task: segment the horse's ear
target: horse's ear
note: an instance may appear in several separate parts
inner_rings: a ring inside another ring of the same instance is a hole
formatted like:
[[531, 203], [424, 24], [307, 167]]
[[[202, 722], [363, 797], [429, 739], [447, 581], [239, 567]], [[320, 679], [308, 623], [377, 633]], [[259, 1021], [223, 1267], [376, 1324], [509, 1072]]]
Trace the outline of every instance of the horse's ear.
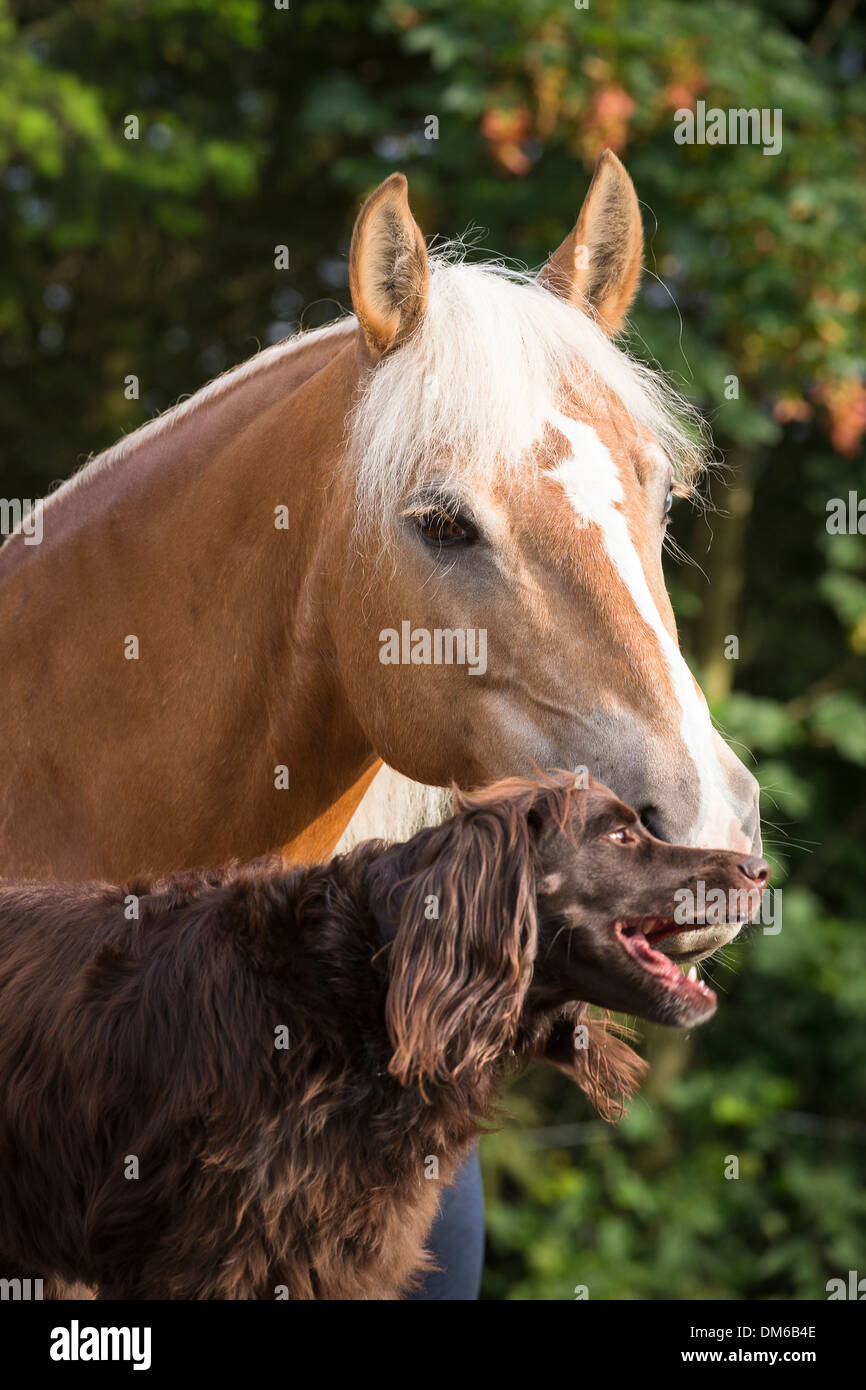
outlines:
[[599, 157], [593, 177], [574, 228], [543, 269], [539, 278], [548, 289], [580, 307], [590, 304], [605, 332], [612, 335], [620, 329], [636, 291], [643, 261], [643, 232], [638, 200], [630, 177], [614, 153], [606, 148]]
[[350, 286], [353, 305], [367, 344], [375, 360], [399, 345], [415, 328], [425, 312], [429, 283], [429, 269], [424, 240], [409, 208], [406, 176], [395, 172], [367, 198], [355, 224], [350, 253]]

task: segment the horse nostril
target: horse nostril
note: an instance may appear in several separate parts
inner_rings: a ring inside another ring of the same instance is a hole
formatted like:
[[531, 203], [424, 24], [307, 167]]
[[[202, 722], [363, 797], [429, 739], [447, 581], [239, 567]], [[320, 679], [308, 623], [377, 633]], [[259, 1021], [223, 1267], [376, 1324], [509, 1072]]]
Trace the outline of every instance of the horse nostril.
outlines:
[[737, 867], [745, 877], [757, 883], [762, 887], [766, 885], [769, 880], [771, 872], [770, 867], [766, 861], [758, 857], [750, 856], [740, 861]]
[[659, 839], [663, 839], [660, 828], [660, 818], [658, 808], [650, 803], [639, 808], [638, 814], [645, 828], [654, 836]]

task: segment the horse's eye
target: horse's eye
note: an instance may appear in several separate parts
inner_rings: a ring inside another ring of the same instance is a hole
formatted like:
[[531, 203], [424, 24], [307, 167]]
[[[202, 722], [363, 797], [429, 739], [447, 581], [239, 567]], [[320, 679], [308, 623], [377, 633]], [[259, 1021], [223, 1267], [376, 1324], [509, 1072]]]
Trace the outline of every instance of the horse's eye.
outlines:
[[673, 500], [673, 489], [669, 488], [666, 495], [663, 512], [663, 520], [665, 523], [669, 520], [672, 508]]
[[416, 515], [415, 524], [419, 533], [426, 542], [438, 546], [451, 546], [470, 543], [476, 539], [477, 531], [471, 522], [466, 518], [437, 507], [433, 507]]

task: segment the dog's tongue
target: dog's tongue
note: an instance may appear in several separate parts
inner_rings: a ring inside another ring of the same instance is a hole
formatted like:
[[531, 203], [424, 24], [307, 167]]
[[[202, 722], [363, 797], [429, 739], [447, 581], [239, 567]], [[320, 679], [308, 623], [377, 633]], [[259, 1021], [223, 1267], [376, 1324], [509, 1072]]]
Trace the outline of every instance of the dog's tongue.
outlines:
[[[625, 938], [630, 953], [634, 958], [638, 959], [647, 971], [676, 983], [678, 978], [684, 978], [680, 969], [669, 957], [658, 951], [654, 950], [646, 936], [643, 932], [637, 932]], [[661, 939], [661, 935], [652, 939]]]
[[673, 924], [659, 921], [659, 931], [653, 931], [651, 922], [647, 921], [639, 929], [622, 922], [616, 923], [616, 931], [622, 944], [631, 957], [648, 973], [658, 978], [664, 986], [679, 995], [714, 1005], [717, 1001], [715, 993], [697, 977], [696, 967], [692, 966], [687, 976], [671, 958], [654, 949], [647, 937], [648, 933], [655, 942], [682, 929]]

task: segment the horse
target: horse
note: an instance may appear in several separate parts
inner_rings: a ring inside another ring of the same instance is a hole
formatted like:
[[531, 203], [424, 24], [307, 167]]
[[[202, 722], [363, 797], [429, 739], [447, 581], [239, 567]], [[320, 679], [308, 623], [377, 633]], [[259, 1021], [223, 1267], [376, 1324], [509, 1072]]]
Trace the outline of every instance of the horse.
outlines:
[[[584, 766], [639, 809], [654, 832], [673, 842], [760, 851], [757, 784], [714, 729], [705, 701], [679, 650], [660, 559], [672, 494], [689, 490], [701, 465], [702, 439], [664, 379], [634, 362], [615, 340], [635, 291], [642, 263], [642, 229], [635, 188], [616, 156], [603, 153], [573, 230], [537, 277], [424, 247], [402, 174], [389, 177], [365, 201], [349, 252], [353, 315], [265, 350], [91, 461], [43, 502], [42, 544], [29, 544], [19, 529], [0, 549], [0, 719], [5, 754], [0, 779], [0, 859], [7, 874], [78, 879], [180, 869], [285, 846], [290, 859], [316, 859], [333, 850], [382, 762], [417, 786], [475, 785], [548, 765]], [[486, 670], [455, 659], [384, 661], [382, 633], [406, 632], [485, 634]]]

